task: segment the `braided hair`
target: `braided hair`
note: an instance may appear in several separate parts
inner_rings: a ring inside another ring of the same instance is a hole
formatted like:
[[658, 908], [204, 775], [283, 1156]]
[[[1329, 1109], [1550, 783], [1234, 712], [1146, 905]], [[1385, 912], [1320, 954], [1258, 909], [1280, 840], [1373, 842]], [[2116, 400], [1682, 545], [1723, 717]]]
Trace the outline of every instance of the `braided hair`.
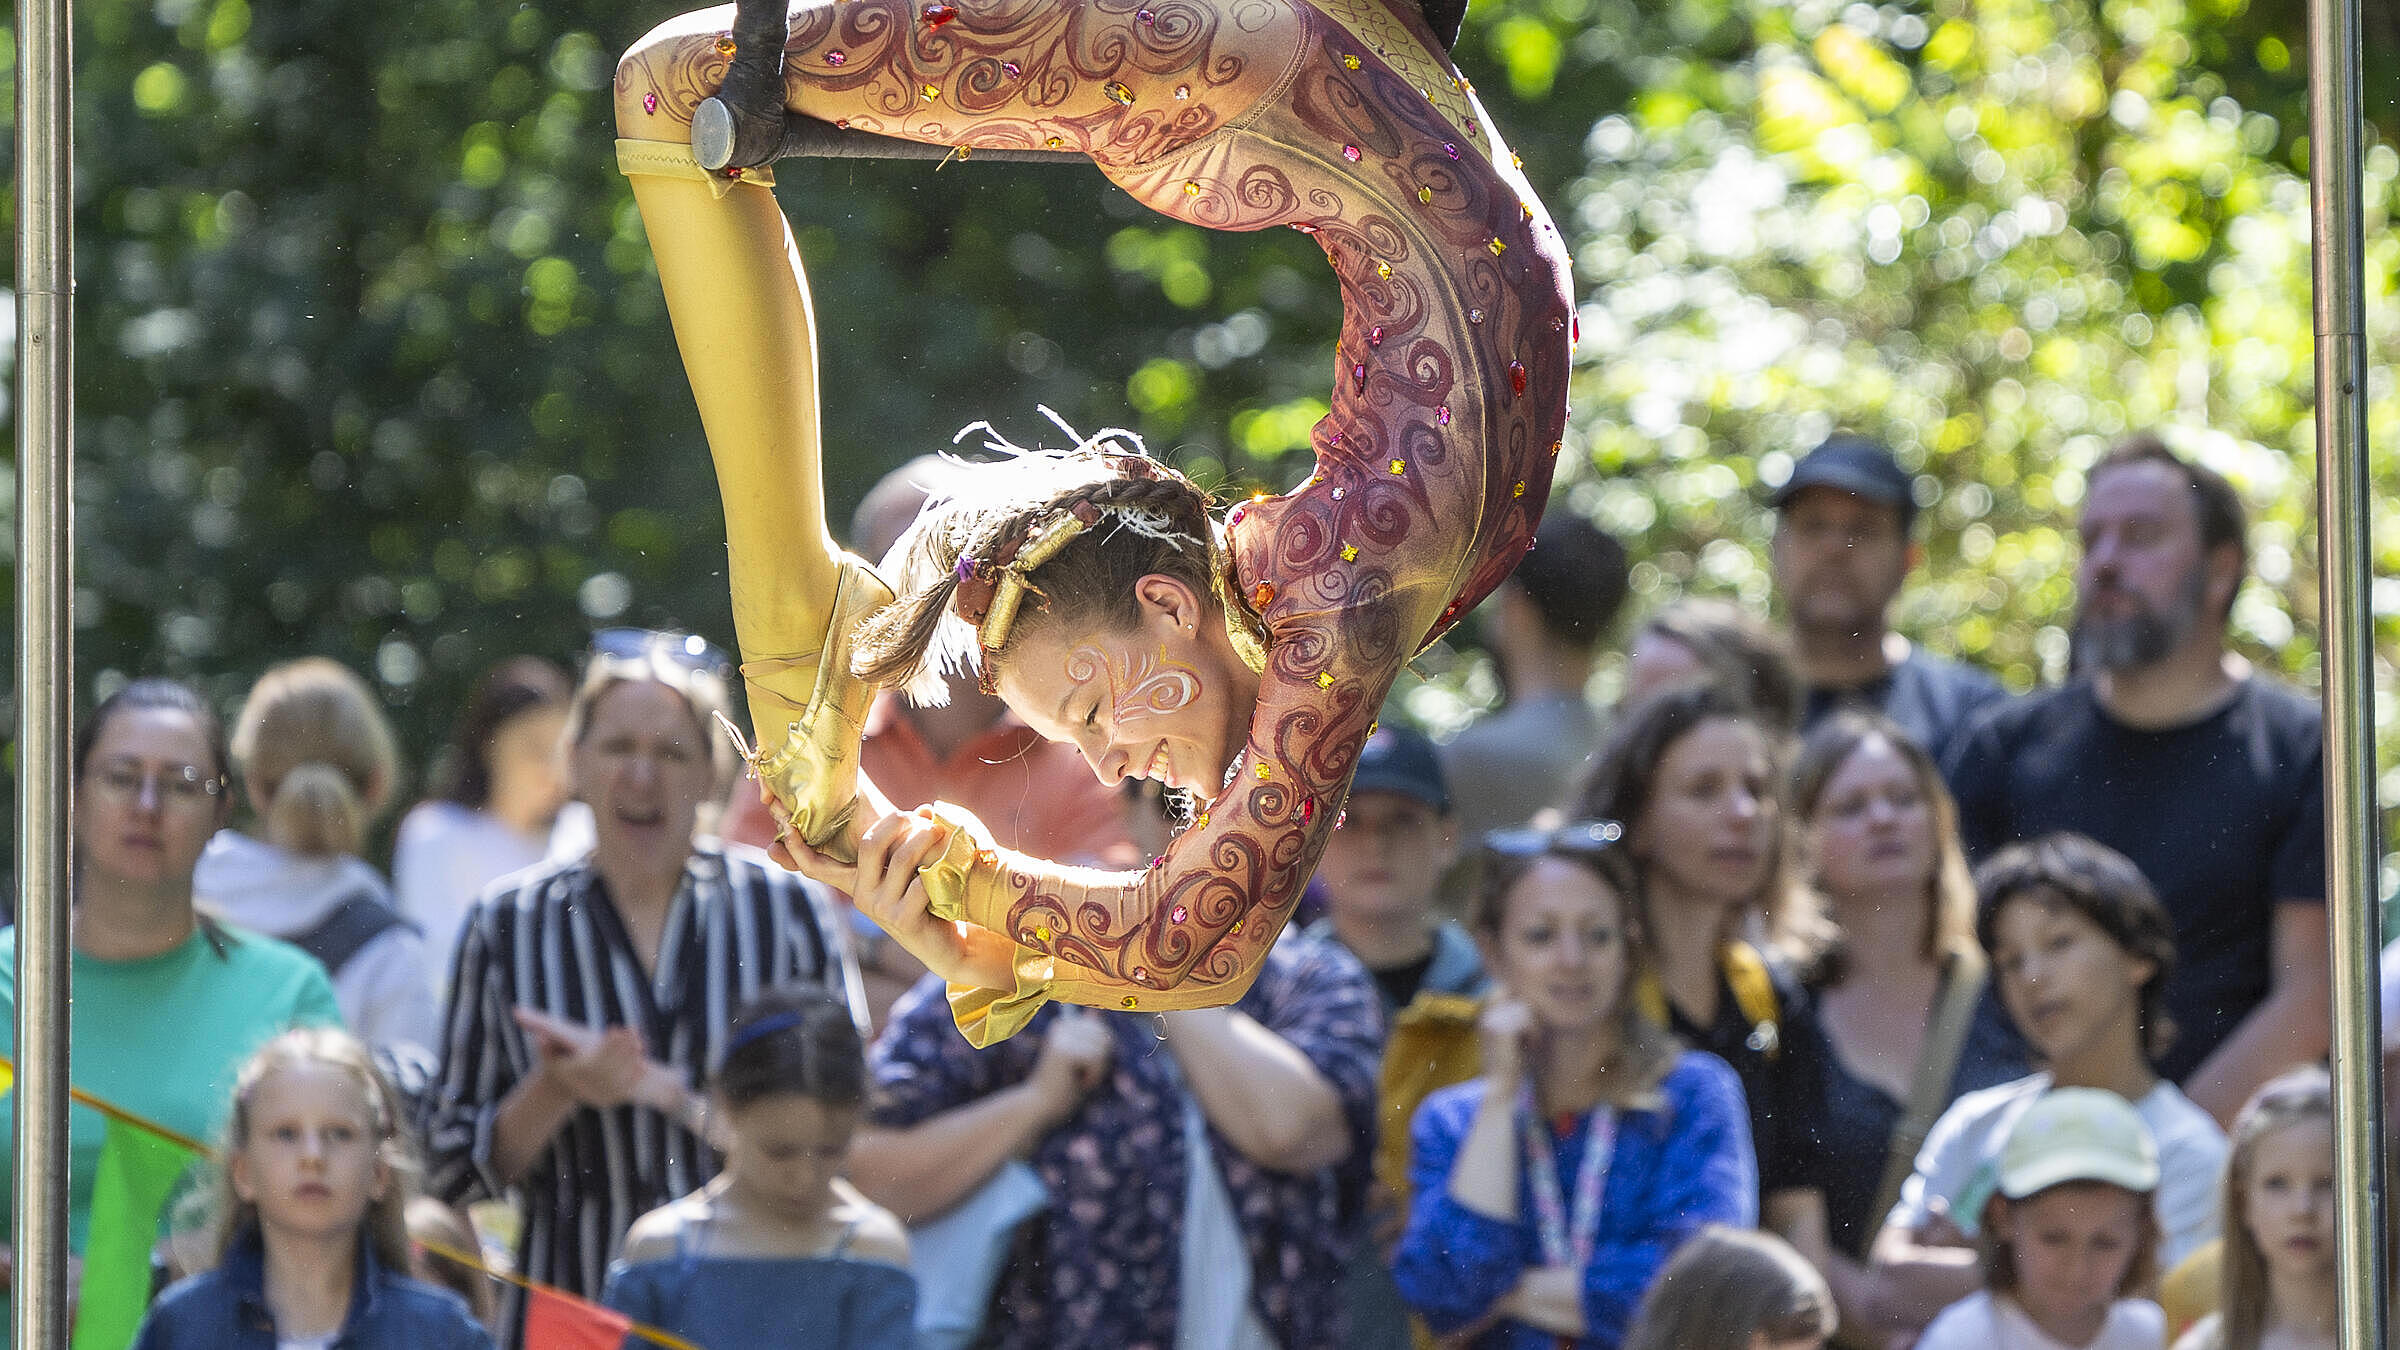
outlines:
[[[1121, 452], [1111, 431], [1067, 451], [1025, 451], [996, 441], [1009, 459], [961, 463], [945, 494], [932, 498], [883, 563], [899, 597], [865, 624], [857, 640], [856, 674], [876, 685], [903, 688], [919, 706], [946, 700], [945, 675], [976, 671], [989, 688], [992, 663], [1017, 635], [1062, 621], [1122, 632], [1139, 621], [1136, 585], [1145, 575], [1162, 574], [1183, 582], [1204, 598], [1214, 594], [1220, 549], [1207, 495], [1183, 475], [1140, 454]], [[985, 647], [977, 628], [994, 570], [1006, 567], [1028, 542], [1064, 519], [1079, 521], [1082, 530], [1054, 555], [1026, 572], [1024, 610], [997, 647]]]

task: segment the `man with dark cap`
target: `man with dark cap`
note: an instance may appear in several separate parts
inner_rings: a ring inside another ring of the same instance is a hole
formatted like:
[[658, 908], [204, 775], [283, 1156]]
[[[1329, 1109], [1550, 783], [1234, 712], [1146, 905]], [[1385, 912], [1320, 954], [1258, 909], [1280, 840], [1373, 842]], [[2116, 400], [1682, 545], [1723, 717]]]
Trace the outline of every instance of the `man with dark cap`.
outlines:
[[1771, 500], [1779, 515], [1771, 547], [1773, 575], [1790, 622], [1796, 665], [1807, 691], [1800, 732], [1840, 706], [1877, 710], [1900, 725], [1940, 762], [1975, 712], [2005, 697], [2001, 685], [1985, 672], [1927, 654], [1889, 628], [1890, 607], [1922, 552], [1911, 536], [1916, 510], [1912, 480], [1882, 444], [1861, 436], [1838, 433], [1805, 456]]
[[1488, 634], [1504, 690], [1505, 705], [1460, 733], [1443, 750], [1443, 766], [1455, 791], [1460, 827], [1470, 840], [1491, 829], [1521, 824], [1564, 799], [1579, 780], [1600, 736], [1600, 720], [1585, 695], [1598, 651], [1629, 593], [1627, 552], [1618, 541], [1572, 512], [1553, 511], [1539, 523], [1534, 548], [1487, 602]]

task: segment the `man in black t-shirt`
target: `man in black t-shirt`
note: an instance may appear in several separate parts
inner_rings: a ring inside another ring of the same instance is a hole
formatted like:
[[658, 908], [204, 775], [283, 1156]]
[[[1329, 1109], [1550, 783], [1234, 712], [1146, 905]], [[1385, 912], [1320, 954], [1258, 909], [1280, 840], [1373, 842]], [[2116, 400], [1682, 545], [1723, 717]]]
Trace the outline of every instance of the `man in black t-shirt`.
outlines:
[[1806, 688], [1801, 733], [1838, 707], [1859, 706], [1886, 714], [1941, 762], [1975, 713], [2005, 697], [2001, 685], [1982, 671], [1926, 653], [1889, 628], [1889, 609], [1922, 552], [1910, 537], [1916, 509], [1912, 482], [1883, 445], [1860, 436], [1835, 435], [1804, 457], [1771, 500], [1779, 515], [1771, 547], [1775, 581], [1791, 626], [1795, 665]]
[[2142, 435], [2109, 452], [2089, 474], [2082, 519], [2075, 679], [1988, 713], [1965, 733], [1948, 767], [1971, 857], [2010, 841], [2071, 829], [2117, 849], [2139, 864], [2173, 918], [2179, 958], [2165, 997], [2180, 1034], [2158, 1067], [2223, 1123], [2277, 1071], [2324, 1055], [2329, 1040], [2320, 713], [2313, 703], [2257, 674], [2226, 648], [2227, 617], [2246, 570], [2243, 506], [2223, 477], [2177, 457], [2154, 437]]

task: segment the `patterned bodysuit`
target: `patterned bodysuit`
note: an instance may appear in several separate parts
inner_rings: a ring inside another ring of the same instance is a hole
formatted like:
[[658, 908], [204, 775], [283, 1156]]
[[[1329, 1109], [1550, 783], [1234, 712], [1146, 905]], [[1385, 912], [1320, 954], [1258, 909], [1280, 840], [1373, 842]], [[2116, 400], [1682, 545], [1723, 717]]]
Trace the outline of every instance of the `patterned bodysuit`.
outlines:
[[[1315, 474], [1291, 493], [1238, 505], [1226, 520], [1236, 584], [1269, 638], [1257, 709], [1226, 788], [1143, 874], [1088, 873], [994, 849], [967, 829], [926, 876], [936, 911], [1012, 935], [1021, 946], [1016, 990], [953, 990], [959, 1025], [979, 1044], [1013, 1033], [1047, 997], [1125, 1010], [1229, 1004], [1246, 989], [1309, 877], [1340, 811], [1360, 746], [1402, 665], [1506, 577], [1526, 550], [1548, 494], [1565, 417], [1573, 317], [1565, 249], [1517, 164], [1413, 7], [1358, 0], [839, 0], [795, 13], [785, 73], [792, 108], [843, 125], [940, 145], [1077, 149], [1137, 199], [1167, 215], [1213, 229], [1297, 228], [1315, 237], [1337, 276], [1345, 309], [1329, 415], [1314, 428]], [[675, 66], [655, 92], [688, 108], [722, 79], [723, 56]], [[619, 80], [651, 81], [653, 72], [629, 66]]]

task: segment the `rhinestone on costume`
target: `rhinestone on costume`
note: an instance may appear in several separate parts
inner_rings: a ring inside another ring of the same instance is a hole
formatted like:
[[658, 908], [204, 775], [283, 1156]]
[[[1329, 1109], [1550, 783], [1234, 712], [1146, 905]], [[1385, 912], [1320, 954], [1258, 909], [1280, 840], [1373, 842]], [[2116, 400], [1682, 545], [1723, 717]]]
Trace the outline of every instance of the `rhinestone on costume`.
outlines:
[[1035, 930], [1027, 929], [1022, 932], [1020, 940], [1026, 945], [1030, 945], [1037, 940]]
[[848, 130], [851, 124], [849, 119], [845, 118], [840, 118], [835, 121], [837, 128]]
[[938, 86], [928, 83], [921, 86], [920, 94], [923, 101], [930, 103], [937, 100], [940, 92]]
[[1356, 545], [1344, 545], [1340, 551], [1340, 556], [1344, 562], [1355, 562], [1360, 553]]
[[1134, 996], [1128, 995], [1121, 1000], [1121, 1007], [1127, 1010], [1131, 1010], [1137, 1008], [1137, 1000]]
[[1506, 250], [1506, 244], [1499, 237], [1494, 237], [1488, 241], [1486, 247], [1496, 257], [1502, 255]]
[[1300, 818], [1304, 824], [1312, 821], [1316, 810], [1316, 803], [1313, 797], [1303, 798], [1300, 807]]
[[1195, 824], [1198, 827], [1206, 827], [1209, 822], [1209, 812], [1203, 811], [1196, 817]]
[[1334, 682], [1334, 677], [1328, 672], [1319, 672], [1315, 680], [1319, 688], [1329, 688]]
[[1526, 490], [1526, 485], [1523, 480], [1519, 480], [1512, 486], [1512, 498], [1522, 498]]
[[932, 0], [921, 8], [920, 15], [922, 21], [930, 28], [937, 30], [958, 18], [959, 12], [956, 6], [940, 0]]
[[659, 105], [659, 99], [655, 92], [645, 93], [643, 100], [643, 105], [646, 113], [655, 113]]
[[1250, 597], [1253, 608], [1264, 609], [1275, 599], [1277, 592], [1275, 586], [1271, 583], [1262, 581], [1254, 587]]
[[1379, 347], [1384, 339], [1384, 330], [1382, 326], [1376, 325], [1371, 328], [1368, 337], [1370, 346]]
[[1190, 87], [1186, 85], [1178, 85], [1174, 92], [1175, 99], [1181, 101], [1190, 99]]
[[1154, 855], [1149, 864], [1150, 868], [1159, 868], [1163, 866], [1165, 860], [1163, 855]]
[[1437, 425], [1448, 427], [1452, 419], [1452, 413], [1447, 405], [1442, 405], [1437, 408]]
[[824, 58], [827, 65], [834, 67], [841, 67], [846, 63], [847, 57], [844, 51], [837, 49], [827, 51]]
[[1255, 774], [1260, 781], [1271, 781], [1272, 777], [1271, 766], [1261, 761], [1254, 766]]
[[1052, 934], [1050, 929], [1046, 926], [1038, 926], [1033, 930], [1038, 940], [1045, 941], [1050, 940]]
[[1058, 149], [1063, 147], [1064, 143], [1060, 137], [1054, 136], [1045, 137], [1045, 147], [1051, 149]]
[[1390, 264], [1384, 261], [1378, 261], [1375, 269], [1377, 278], [1387, 280], [1393, 275], [1393, 270]]
[[1481, 325], [1485, 319], [1485, 312], [1479, 307], [1470, 309], [1467, 316], [1470, 323]]
[[1199, 195], [1201, 190], [1200, 185], [1196, 180], [1186, 180], [1183, 186], [1184, 193], [1188, 196], [1195, 197]]
[[1146, 7], [1136, 11], [1137, 21], [1144, 25], [1153, 25], [1155, 21], [1155, 12]]
[[1551, 321], [1551, 328], [1553, 332], [1564, 331], [1567, 326], [1566, 320], [1562, 317], [1554, 316]]
[[1417, 196], [1421, 204], [1430, 204], [1433, 197], [1433, 192], [1430, 186], [1420, 186]]
[[1362, 152], [1355, 144], [1345, 144], [1342, 148], [1342, 155], [1348, 162], [1357, 163], [1362, 159]]
[[1521, 156], [1512, 153], [1511, 158], [1512, 168], [1521, 171], [1523, 167], [1523, 162]]
[[1364, 363], [1354, 363], [1351, 373], [1355, 392], [1362, 392], [1366, 383], [1367, 374]]
[[728, 34], [719, 37], [716, 41], [715, 46], [718, 53], [722, 55], [730, 56], [736, 51], [736, 45], [732, 37]]
[[1001, 68], [1005, 76], [1013, 80], [1020, 78], [1022, 73], [1022, 68], [1016, 61], [1008, 60], [1002, 62]]
[[1133, 92], [1124, 82], [1113, 80], [1104, 85], [1103, 91], [1106, 96], [1121, 106], [1131, 106], [1135, 100]]
[[1522, 361], [1512, 361], [1507, 368], [1512, 393], [1522, 395], [1527, 388], [1527, 374]]
[[1549, 455], [1554, 458], [1559, 454], [1563, 447], [1563, 441], [1554, 440], [1549, 448]]
[[[1342, 433], [1338, 431], [1329, 434], [1329, 444], [1338, 447], [1342, 442]], [[1316, 480], [1312, 475], [1311, 483]]]
[[1176, 905], [1170, 913], [1170, 921], [1179, 924], [1185, 922], [1188, 917], [1188, 910], [1186, 906]]
[[1237, 935], [1241, 933], [1245, 925], [1245, 921], [1237, 920], [1231, 927], [1229, 931], [1232, 935]]
[[1342, 58], [1343, 65], [1350, 70], [1356, 70], [1360, 68], [1361, 64], [1360, 58], [1354, 54], [1345, 54]]
[[1247, 514], [1248, 502], [1242, 502], [1233, 506], [1226, 516], [1225, 525], [1229, 529], [1238, 524], [1241, 519]]
[[723, 170], [724, 177], [734, 180], [740, 180], [744, 174], [744, 169], [739, 166], [734, 166]]
[[1391, 474], [1396, 476], [1405, 474], [1406, 468], [1406, 460], [1395, 458], [1389, 461], [1388, 469]]
[[1461, 156], [1458, 147], [1453, 143], [1444, 143], [1443, 149], [1447, 157], [1455, 162]]
[[1470, 119], [1465, 122], [1464, 131], [1471, 137], [1478, 135], [1478, 125], [1475, 120]]
[[1332, 489], [1331, 494], [1332, 498], [1337, 501], [1342, 500], [1346, 494], [1346, 489], [1338, 486]]
[[1347, 821], [1347, 814], [1346, 809], [1337, 812], [1335, 825], [1335, 829], [1339, 830], [1345, 826]]

